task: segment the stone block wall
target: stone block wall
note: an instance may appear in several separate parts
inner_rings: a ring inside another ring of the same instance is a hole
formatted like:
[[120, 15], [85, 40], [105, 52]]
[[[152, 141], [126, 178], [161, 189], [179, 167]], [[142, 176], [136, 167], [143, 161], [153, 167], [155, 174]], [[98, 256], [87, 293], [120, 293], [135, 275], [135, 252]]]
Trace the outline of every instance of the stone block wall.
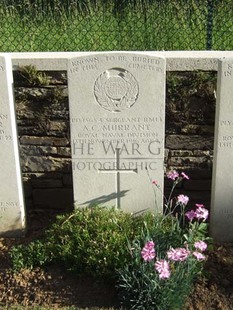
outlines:
[[[70, 144], [68, 91], [67, 86], [67, 77], [65, 72], [42, 72], [32, 74], [27, 71], [14, 71], [14, 89], [16, 104], [20, 152], [27, 212], [31, 219], [40, 217], [42, 222], [51, 213], [69, 211], [73, 209], [72, 202], [73, 198], [72, 185], [71, 153]], [[175, 194], [182, 193], [190, 196], [191, 203], [203, 203], [209, 206], [210, 200], [214, 131], [216, 76], [215, 72], [167, 72], [166, 115], [166, 139], [165, 164], [167, 170], [174, 169], [185, 172], [190, 175], [191, 180], [179, 184]], [[171, 182], [165, 179], [165, 196], [170, 191]]]
[[[167, 72], [167, 79], [166, 114], [166, 138], [165, 142], [166, 152], [166, 168], [186, 171], [190, 177], [190, 181], [184, 181], [179, 187], [175, 194], [182, 193], [190, 196], [190, 207], [196, 203], [204, 203], [208, 208], [210, 204], [211, 184], [212, 172], [214, 133], [215, 110], [216, 100], [216, 86], [217, 76], [216, 72], [192, 71], [194, 72]], [[165, 180], [165, 194], [169, 193], [171, 185], [170, 182]]]

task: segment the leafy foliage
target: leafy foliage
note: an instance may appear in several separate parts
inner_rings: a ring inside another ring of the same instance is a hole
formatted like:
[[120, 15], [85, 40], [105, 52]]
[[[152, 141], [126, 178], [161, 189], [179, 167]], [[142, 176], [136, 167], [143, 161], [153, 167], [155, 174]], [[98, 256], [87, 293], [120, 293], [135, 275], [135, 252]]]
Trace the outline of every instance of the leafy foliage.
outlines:
[[35, 266], [42, 266], [46, 264], [50, 259], [49, 258], [49, 254], [43, 242], [39, 240], [35, 240], [30, 243], [26, 246], [27, 245], [19, 245], [12, 248], [10, 252], [10, 256], [15, 270], [19, 270], [26, 267], [27, 268], [32, 268]]
[[[203, 267], [202, 260], [206, 259], [203, 253], [207, 247], [206, 240], [207, 226], [206, 222], [209, 212], [202, 204], [196, 204], [196, 209], [185, 211], [190, 197], [181, 194], [173, 198], [174, 190], [178, 183], [190, 179], [184, 172], [169, 171], [166, 176], [174, 182], [168, 199], [165, 198], [165, 214], [144, 213], [137, 216], [111, 208], [96, 207], [82, 208], [78, 209], [72, 214], [58, 216], [56, 220], [47, 232], [44, 239], [31, 242], [28, 246], [19, 246], [12, 249], [11, 254], [13, 265], [16, 270], [27, 267], [43, 266], [49, 263], [58, 263], [77, 274], [89, 275], [100, 278], [117, 280], [122, 304], [126, 309], [139, 310], [177, 310], [181, 309], [187, 296], [191, 291], [194, 281], [202, 271]], [[155, 181], [151, 181], [153, 185], [159, 188], [159, 184]]]
[[[120, 298], [122, 305], [128, 309], [137, 310], [147, 309], [150, 310], [181, 310], [186, 298], [191, 291], [194, 281], [201, 272], [203, 267], [201, 262], [197, 261], [194, 257], [191, 257], [187, 260], [183, 262], [173, 262], [171, 265], [171, 271], [172, 275], [170, 279], [166, 280], [161, 280], [155, 270], [154, 262], [143, 262], [140, 253], [142, 248], [141, 244], [138, 240], [134, 240], [132, 244], [131, 258], [131, 262], [119, 270], [119, 277], [118, 286], [120, 293]], [[183, 245], [184, 238], [177, 238], [174, 230], [173, 235], [174, 239], [170, 238], [168, 242], [165, 235], [159, 237], [155, 243], [156, 245], [155, 249], [156, 249], [157, 258], [163, 259], [170, 247], [178, 247]], [[153, 240], [146, 235], [144, 235], [144, 241]]]
[[14, 269], [26, 268], [32, 268], [36, 266], [42, 266], [54, 262], [61, 263], [68, 269], [80, 274], [80, 273], [89, 274], [93, 276], [98, 276], [115, 277], [115, 270], [125, 265], [130, 257], [127, 247], [128, 242], [131, 242], [134, 238], [139, 237], [144, 230], [154, 231], [154, 215], [149, 213], [139, 216], [135, 216], [113, 209], [94, 207], [92, 208], [77, 209], [74, 213], [67, 215], [60, 215], [55, 222], [47, 232], [45, 238], [39, 241], [34, 241], [27, 245], [20, 245], [13, 248], [10, 253], [12, 260]]
[[19, 70], [21, 76], [25, 81], [26, 84], [30, 86], [45, 86], [49, 85], [49, 81], [50, 81], [49, 77], [43, 72], [39, 72], [36, 68], [36, 67], [32, 65], [27, 65], [29, 66], [20, 67]]
[[[148, 230], [143, 230], [139, 240], [137, 236], [129, 246], [131, 257], [131, 261], [118, 270], [118, 286], [122, 305], [128, 309], [139, 310], [145, 309], [150, 310], [177, 310], [181, 309], [184, 303], [185, 299], [191, 291], [194, 281], [201, 272], [203, 267], [202, 261], [206, 257], [201, 253], [208, 245], [202, 240], [206, 240], [207, 226], [205, 222], [208, 216], [208, 210], [201, 204], [196, 204], [196, 209], [186, 213], [186, 206], [189, 200], [188, 196], [180, 195], [177, 197], [173, 197], [173, 192], [178, 183], [190, 178], [184, 173], [179, 174], [175, 170], [166, 174], [168, 178], [173, 180], [173, 186], [168, 199], [165, 198], [165, 208], [166, 214], [159, 218], [155, 219], [154, 228], [152, 231]], [[177, 208], [179, 207], [181, 213], [177, 216]], [[186, 216], [189, 222], [184, 221]], [[203, 247], [200, 251], [200, 243]], [[153, 183], [157, 186], [156, 182]]]

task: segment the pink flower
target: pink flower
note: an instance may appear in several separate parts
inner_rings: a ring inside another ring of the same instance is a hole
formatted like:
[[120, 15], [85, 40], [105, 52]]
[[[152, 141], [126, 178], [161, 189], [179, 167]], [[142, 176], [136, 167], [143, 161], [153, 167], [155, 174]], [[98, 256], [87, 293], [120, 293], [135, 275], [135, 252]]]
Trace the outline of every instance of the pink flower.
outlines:
[[196, 250], [200, 250], [202, 252], [206, 250], [207, 248], [207, 244], [203, 241], [198, 241], [194, 243], [194, 248], [195, 246]]
[[153, 179], [152, 184], [157, 186], [158, 185], [158, 181], [156, 180], [154, 180]]
[[196, 207], [204, 207], [204, 204], [195, 204]]
[[166, 175], [168, 176], [166, 177], [172, 180], [174, 180], [178, 178], [179, 177], [179, 173], [175, 171], [169, 171]]
[[209, 211], [200, 205], [199, 205], [197, 209], [196, 210], [196, 218], [198, 219], [202, 219], [207, 220], [209, 213]]
[[181, 176], [185, 179], [189, 180], [190, 179], [189, 176], [188, 176], [183, 172], [181, 172]]
[[187, 205], [188, 201], [189, 201], [189, 197], [182, 194], [178, 196], [177, 199], [178, 203], [183, 203], [181, 204]]
[[158, 260], [155, 264], [155, 268], [159, 273], [159, 278], [162, 279], [168, 279], [170, 276], [170, 270], [168, 262], [165, 260]]
[[[206, 208], [205, 209], [203, 204], [196, 204], [197, 209], [195, 210], [197, 211], [192, 210], [185, 213], [186, 216], [191, 222], [194, 218], [207, 220], [209, 213], [209, 212]], [[179, 202], [179, 199], [178, 200], [179, 203], [180, 201], [182, 204], [182, 197]], [[179, 196], [177, 197], [179, 198]]]
[[154, 247], [155, 245], [153, 241], [148, 241], [143, 248], [141, 252], [141, 255], [144, 261], [150, 261], [154, 259], [156, 255]]
[[196, 258], [199, 262], [200, 261], [205, 260], [206, 256], [199, 252], [195, 251], [194, 253], [193, 251], [193, 254]]
[[171, 248], [167, 253], [168, 258], [173, 261], [182, 261], [186, 260], [190, 253], [191, 252], [187, 249], [183, 248], [177, 248], [175, 249]]
[[154, 248], [155, 245], [153, 241], [149, 241], [144, 245], [150, 248]]
[[196, 212], [193, 210], [191, 210], [187, 212], [186, 211], [185, 215], [191, 222], [195, 217], [196, 219]]

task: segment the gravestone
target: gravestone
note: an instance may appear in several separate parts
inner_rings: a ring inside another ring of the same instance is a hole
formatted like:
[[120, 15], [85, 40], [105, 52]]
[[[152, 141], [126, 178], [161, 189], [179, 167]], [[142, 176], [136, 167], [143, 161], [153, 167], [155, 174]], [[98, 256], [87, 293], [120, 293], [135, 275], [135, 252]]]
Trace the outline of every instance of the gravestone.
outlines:
[[12, 237], [19, 236], [24, 233], [25, 223], [24, 204], [20, 169], [16, 127], [15, 111], [14, 104], [12, 87], [13, 83], [11, 61], [9, 57], [0, 56], [0, 83], [1, 87], [0, 98], [0, 164], [1, 168], [0, 175], [0, 235]]
[[222, 242], [233, 242], [233, 180], [232, 176], [233, 166], [233, 59], [227, 59], [219, 62], [217, 97], [216, 110], [215, 129], [214, 160], [212, 184], [212, 190], [210, 220], [210, 228], [212, 237], [217, 241]]
[[[165, 106], [165, 59], [136, 53], [115, 53], [101, 53], [70, 59], [68, 63], [68, 81], [70, 106], [71, 140], [73, 172], [74, 196], [75, 206], [82, 207], [90, 205], [101, 205], [118, 208], [128, 212], [140, 212], [148, 209], [162, 211], [164, 166], [164, 140]], [[156, 179], [160, 188], [152, 185], [151, 179]]]

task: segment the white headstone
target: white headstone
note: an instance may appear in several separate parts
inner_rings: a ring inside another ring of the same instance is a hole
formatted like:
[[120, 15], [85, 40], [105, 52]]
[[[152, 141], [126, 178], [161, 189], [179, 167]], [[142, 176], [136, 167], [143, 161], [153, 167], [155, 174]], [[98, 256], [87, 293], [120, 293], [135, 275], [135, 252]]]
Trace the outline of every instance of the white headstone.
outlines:
[[[111, 53], [94, 54], [69, 60], [68, 69], [68, 78], [70, 109], [72, 159], [73, 167], [74, 195], [75, 205], [81, 207], [95, 204], [97, 205], [114, 206], [128, 212], [138, 212], [149, 209], [162, 211], [164, 166], [164, 134], [165, 112], [165, 59], [136, 53], [125, 53], [115, 52]], [[151, 179], [156, 179], [160, 186], [161, 191], [152, 188]]]
[[6, 56], [0, 56], [0, 85], [1, 89], [0, 96], [0, 164], [1, 168], [0, 173], [0, 236], [18, 236], [24, 233], [25, 221], [24, 204], [19, 159], [16, 126], [15, 112], [12, 87], [13, 83], [11, 60]]
[[220, 61], [218, 75], [217, 99], [216, 108], [215, 131], [214, 158], [214, 162], [212, 184], [212, 191], [210, 217], [210, 228], [212, 237], [217, 241], [222, 242], [233, 242], [233, 180], [232, 176], [233, 166], [233, 59], [229, 59], [227, 60]]

